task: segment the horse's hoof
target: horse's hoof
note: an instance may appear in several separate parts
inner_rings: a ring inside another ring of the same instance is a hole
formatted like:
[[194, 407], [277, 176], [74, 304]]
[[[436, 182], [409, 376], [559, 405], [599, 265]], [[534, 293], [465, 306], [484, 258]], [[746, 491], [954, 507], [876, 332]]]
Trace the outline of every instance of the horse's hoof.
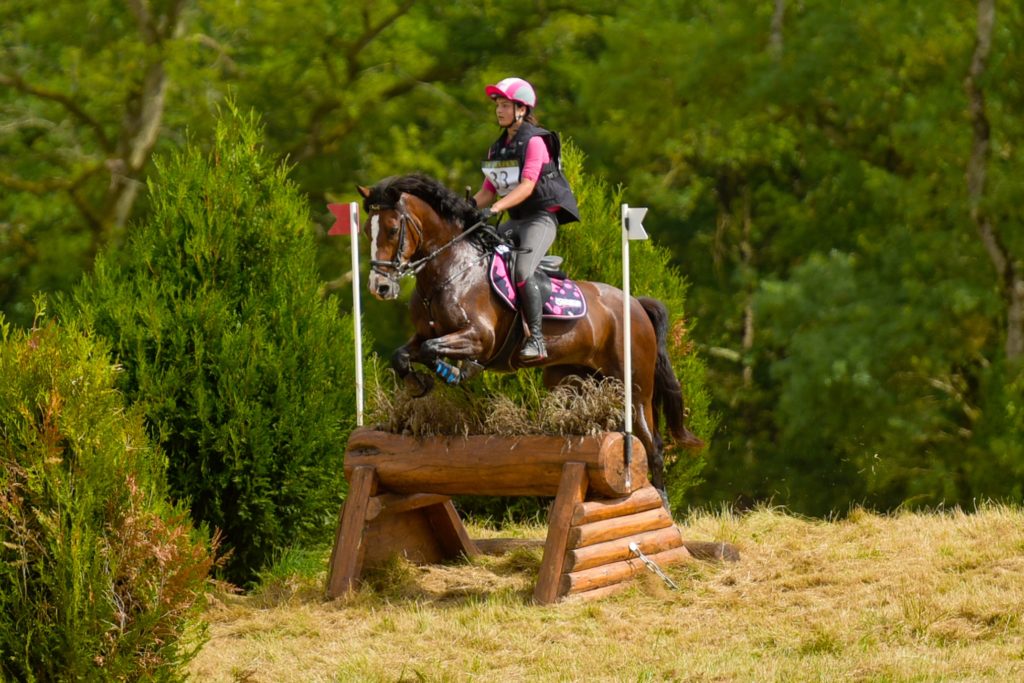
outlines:
[[404, 381], [406, 390], [412, 398], [419, 398], [424, 396], [433, 389], [434, 382], [433, 377], [424, 373], [414, 372], [405, 376]]

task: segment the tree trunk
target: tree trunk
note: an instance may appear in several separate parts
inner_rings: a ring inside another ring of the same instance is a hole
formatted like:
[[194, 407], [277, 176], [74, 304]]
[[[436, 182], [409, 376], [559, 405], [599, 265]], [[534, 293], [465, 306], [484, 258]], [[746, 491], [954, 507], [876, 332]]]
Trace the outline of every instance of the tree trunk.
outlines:
[[973, 131], [971, 152], [966, 173], [971, 220], [998, 275], [1000, 291], [1006, 305], [1007, 321], [1005, 352], [1007, 359], [1014, 361], [1024, 356], [1024, 265], [1009, 252], [991, 216], [984, 205], [987, 170], [990, 153], [991, 133], [981, 81], [984, 75], [991, 47], [995, 21], [995, 0], [978, 0], [978, 14], [975, 47], [965, 85], [969, 106], [969, 116]]
[[770, 46], [773, 53], [779, 58], [783, 51], [783, 32], [786, 4], [785, 0], [775, 0], [775, 5], [771, 25], [771, 31]]
[[101, 218], [106, 238], [121, 233], [129, 218], [139, 191], [143, 186], [144, 170], [157, 143], [165, 109], [168, 80], [164, 65], [166, 59], [165, 44], [180, 34], [183, 28], [183, 11], [185, 0], [173, 0], [163, 13], [154, 14], [149, 0], [133, 0], [126, 3], [135, 17], [141, 38], [152, 56], [137, 90], [131, 93], [125, 105], [125, 112], [118, 136], [116, 156], [107, 162], [112, 178], [103, 201]]
[[743, 271], [746, 282], [742, 344], [743, 354], [743, 382], [745, 387], [751, 387], [753, 382], [753, 362], [752, 355], [755, 339], [755, 324], [754, 301], [758, 285], [758, 280], [754, 262], [754, 252], [752, 238], [752, 198], [749, 186], [745, 186], [743, 192], [743, 217], [742, 236], [740, 244]]

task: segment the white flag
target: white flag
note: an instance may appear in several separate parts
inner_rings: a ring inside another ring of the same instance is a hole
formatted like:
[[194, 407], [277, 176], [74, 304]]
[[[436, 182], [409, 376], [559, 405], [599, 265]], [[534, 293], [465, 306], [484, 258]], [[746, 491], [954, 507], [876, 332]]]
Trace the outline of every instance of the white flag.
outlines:
[[643, 227], [642, 222], [648, 210], [646, 207], [635, 208], [631, 208], [626, 204], [622, 204], [622, 227], [629, 240], [643, 240], [648, 239], [648, 235]]

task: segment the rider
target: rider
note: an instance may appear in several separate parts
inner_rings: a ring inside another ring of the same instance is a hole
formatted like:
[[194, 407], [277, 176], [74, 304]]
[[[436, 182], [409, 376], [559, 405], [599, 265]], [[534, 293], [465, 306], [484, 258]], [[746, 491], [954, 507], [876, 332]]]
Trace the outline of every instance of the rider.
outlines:
[[533, 274], [555, 238], [558, 225], [579, 220], [577, 204], [571, 189], [561, 170], [560, 142], [557, 134], [540, 127], [533, 113], [537, 97], [532, 86], [522, 78], [510, 77], [486, 88], [486, 93], [495, 103], [497, 122], [504, 130], [490, 148], [482, 167], [485, 179], [481, 188], [471, 200], [481, 211], [483, 221], [493, 213], [508, 212], [510, 219], [501, 225], [501, 231], [512, 238], [519, 248], [513, 274], [518, 294], [517, 299], [530, 333], [519, 354], [521, 361], [538, 360], [546, 357], [542, 328], [542, 294]]

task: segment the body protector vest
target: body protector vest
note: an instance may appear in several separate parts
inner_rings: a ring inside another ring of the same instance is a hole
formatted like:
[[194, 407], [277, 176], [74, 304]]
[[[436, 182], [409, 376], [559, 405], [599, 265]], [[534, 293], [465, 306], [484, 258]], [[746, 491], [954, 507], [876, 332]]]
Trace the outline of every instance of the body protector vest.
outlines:
[[491, 146], [487, 161], [483, 162], [483, 172], [496, 188], [499, 195], [505, 196], [519, 184], [525, 163], [527, 144], [532, 137], [541, 136], [546, 144], [550, 161], [542, 167], [534, 191], [525, 201], [507, 211], [514, 220], [553, 207], [559, 207], [555, 215], [560, 225], [580, 220], [577, 203], [570, 187], [562, 172], [561, 165], [561, 145], [557, 134], [524, 121], [509, 144], [504, 144], [506, 133], [502, 134]]

